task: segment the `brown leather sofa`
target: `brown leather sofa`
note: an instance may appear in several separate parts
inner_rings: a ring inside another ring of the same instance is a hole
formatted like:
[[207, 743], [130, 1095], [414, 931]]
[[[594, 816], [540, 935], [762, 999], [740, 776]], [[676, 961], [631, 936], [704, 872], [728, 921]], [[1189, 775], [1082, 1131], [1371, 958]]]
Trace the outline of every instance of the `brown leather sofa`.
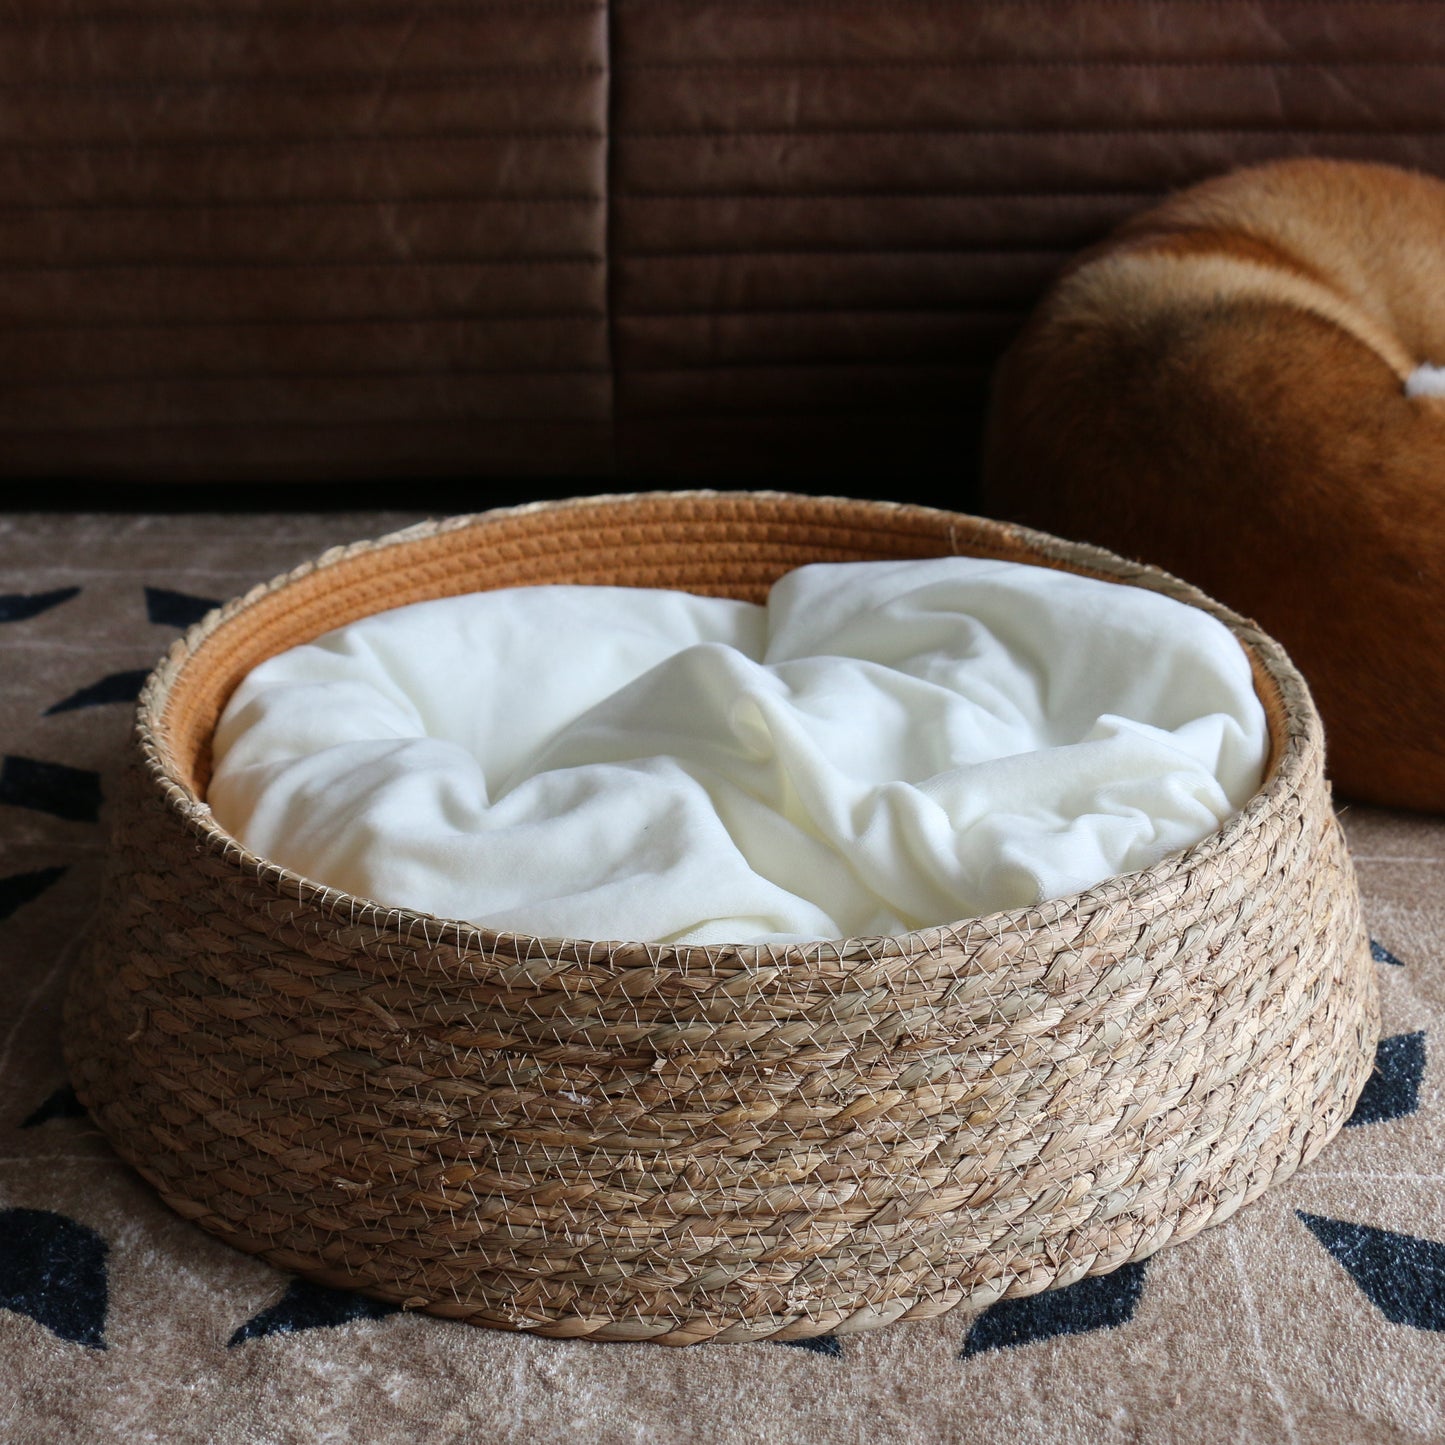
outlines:
[[681, 479], [864, 479], [876, 493], [900, 475], [955, 482], [970, 466], [988, 366], [1062, 259], [1165, 190], [1244, 162], [1299, 152], [1376, 158], [1445, 170], [1445, 28], [1436, 5], [1405, 0], [338, 0], [16, 0], [0, 12], [0, 430], [4, 475], [224, 481], [546, 474]]

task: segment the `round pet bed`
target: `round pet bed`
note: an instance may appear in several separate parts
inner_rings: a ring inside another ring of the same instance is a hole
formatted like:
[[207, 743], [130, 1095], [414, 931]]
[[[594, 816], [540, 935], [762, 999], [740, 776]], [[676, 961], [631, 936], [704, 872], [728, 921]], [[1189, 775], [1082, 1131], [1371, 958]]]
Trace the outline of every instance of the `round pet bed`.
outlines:
[[[863, 1329], [1067, 1284], [1138, 1259], [1226, 1217], [1318, 1152], [1346, 1119], [1372, 1066], [1377, 1023], [1372, 967], [1351, 869], [1323, 777], [1320, 725], [1297, 673], [1270, 639], [1181, 583], [1088, 547], [929, 508], [763, 494], [679, 494], [589, 499], [455, 519], [334, 552], [213, 612], [172, 649], [144, 689], [94, 943], [70, 987], [65, 1044], [78, 1095], [114, 1144], [173, 1208], [230, 1243], [318, 1281], [479, 1324], [603, 1340], [744, 1341]], [[1163, 592], [1222, 618], [1244, 647], [1269, 724], [1271, 753], [1259, 791], [1203, 842], [1079, 894], [911, 933], [787, 945], [665, 945], [501, 934], [328, 890], [249, 852], [217, 825], [206, 803], [212, 734], [230, 694], [257, 663], [370, 612], [481, 588], [556, 582], [664, 587], [760, 602], [775, 579], [800, 564], [957, 555], [1021, 560]]]

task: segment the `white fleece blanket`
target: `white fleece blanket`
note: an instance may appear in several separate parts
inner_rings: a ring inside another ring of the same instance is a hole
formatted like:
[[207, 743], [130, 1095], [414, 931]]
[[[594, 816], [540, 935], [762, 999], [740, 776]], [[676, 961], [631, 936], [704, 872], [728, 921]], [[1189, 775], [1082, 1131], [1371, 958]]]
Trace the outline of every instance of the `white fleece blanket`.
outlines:
[[485, 592], [383, 612], [264, 662], [239, 686], [219, 725], [209, 800], [218, 821], [254, 851], [310, 878], [360, 896], [498, 930], [578, 938], [710, 943], [891, 935], [1070, 894], [1197, 842], [1243, 805], [1260, 784], [1268, 731], [1243, 650], [1225, 627], [1201, 612], [1150, 591], [990, 559], [808, 565], [777, 582], [766, 607], [666, 591], [558, 586]]

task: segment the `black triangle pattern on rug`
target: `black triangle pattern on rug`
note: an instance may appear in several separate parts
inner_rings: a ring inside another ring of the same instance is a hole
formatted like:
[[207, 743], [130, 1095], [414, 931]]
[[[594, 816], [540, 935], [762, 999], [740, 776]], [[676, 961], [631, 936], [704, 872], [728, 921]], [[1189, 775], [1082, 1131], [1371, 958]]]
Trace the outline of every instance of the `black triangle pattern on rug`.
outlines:
[[104, 1350], [103, 1335], [108, 1303], [106, 1257], [109, 1248], [97, 1232], [66, 1216], [49, 1211], [26, 1209], [0, 1209], [0, 1308], [25, 1314], [64, 1340]]
[[1426, 1064], [1426, 1031], [1382, 1038], [1378, 1044], [1374, 1071], [1367, 1081], [1346, 1127], [1384, 1122], [1414, 1114], [1419, 1108], [1419, 1091]]
[[806, 1338], [789, 1340], [779, 1340], [772, 1342], [780, 1345], [808, 1350], [828, 1357], [841, 1358], [843, 1353], [840, 1340], [834, 1335], [830, 1334]]
[[1375, 962], [1397, 967], [1404, 967], [1403, 962], [1389, 950], [1372, 938], [1370, 942], [1371, 956]]
[[67, 765], [6, 754], [0, 769], [0, 802], [45, 812], [68, 821], [97, 822], [102, 799], [99, 773], [92, 770], [77, 769]]
[[37, 1127], [53, 1119], [78, 1118], [87, 1117], [87, 1111], [78, 1099], [72, 1086], [67, 1083], [56, 1090], [21, 1122], [20, 1128]]
[[1084, 1279], [1065, 1287], [1021, 1298], [1000, 1301], [980, 1314], [971, 1326], [959, 1358], [966, 1358], [988, 1351], [1024, 1345], [1055, 1337], [1115, 1328], [1131, 1320], [1143, 1291], [1146, 1265], [1143, 1261], [1127, 1264], [1109, 1274]]
[[7, 919], [23, 906], [43, 893], [67, 871], [66, 866], [57, 866], [22, 873], [0, 878], [0, 921]]
[[220, 604], [217, 600], [199, 597], [181, 592], [147, 586], [144, 590], [148, 620], [154, 624], [185, 628], [191, 626]]
[[1445, 1331], [1445, 1243], [1296, 1211], [1297, 1215], [1388, 1320], [1422, 1330]]
[[79, 594], [81, 588], [74, 586], [42, 593], [30, 594], [0, 594], [0, 623], [24, 621], [51, 609]]
[[139, 669], [112, 673], [75, 692], [46, 710], [42, 716], [50, 716], [87, 707], [135, 701], [148, 674], [147, 670]]
[[282, 1297], [274, 1304], [258, 1313], [235, 1331], [227, 1344], [233, 1347], [252, 1339], [275, 1334], [286, 1334], [308, 1329], [341, 1325], [356, 1320], [377, 1320], [398, 1312], [399, 1306], [370, 1298], [353, 1292], [320, 1286], [298, 1278], [293, 1280]]

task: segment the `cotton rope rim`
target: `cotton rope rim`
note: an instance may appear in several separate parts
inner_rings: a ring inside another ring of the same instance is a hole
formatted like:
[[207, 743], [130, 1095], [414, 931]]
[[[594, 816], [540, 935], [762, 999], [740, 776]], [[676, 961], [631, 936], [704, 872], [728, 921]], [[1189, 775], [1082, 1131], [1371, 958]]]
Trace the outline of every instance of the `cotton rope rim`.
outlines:
[[[943, 518], [957, 555], [992, 556], [1055, 567], [1112, 582], [1147, 587], [1211, 614], [1227, 625], [1247, 652], [1266, 714], [1271, 745], [1261, 785], [1246, 807], [1192, 847], [1172, 853], [1149, 868], [1109, 878], [1085, 892], [1092, 895], [1115, 888], [1134, 894], [1158, 875], [1172, 875], [1185, 861], [1202, 862], [1225, 849], [1270, 804], [1293, 792], [1308, 769], [1308, 750], [1324, 745], [1319, 722], [1305, 682], [1279, 645], [1251, 623], [1183, 581], [1153, 567], [1132, 563], [1093, 545], [1067, 542], [1028, 528], [917, 505], [766, 492], [738, 493], [692, 490], [679, 492], [612, 494], [527, 504], [422, 523], [378, 538], [331, 549], [210, 612], [183, 635], [149, 675], [138, 699], [136, 736], [150, 774], [167, 793], [167, 801], [209, 846], [219, 846], [226, 857], [287, 891], [345, 910], [349, 920], [424, 918], [450, 940], [488, 949], [576, 944], [578, 940], [490, 930], [376, 902], [315, 882], [253, 853], [214, 820], [189, 768], [178, 760], [167, 723], [168, 708], [186, 667], [208, 642], [262, 600], [324, 570], [385, 549], [512, 519], [569, 514], [595, 507], [599, 512], [659, 498], [680, 502], [787, 503], [865, 509], [881, 518]], [[1027, 920], [1035, 927], [1067, 911], [1070, 897], [986, 916]], [[895, 936], [899, 944], [925, 949], [958, 926], [949, 922]], [[855, 941], [844, 938], [788, 946], [788, 950], [847, 952]], [[714, 945], [648, 945], [649, 952], [684, 955], [692, 948], [719, 949]], [[779, 945], [761, 945], [762, 951], [780, 952]], [[755, 945], [725, 945], [740, 952]]]

